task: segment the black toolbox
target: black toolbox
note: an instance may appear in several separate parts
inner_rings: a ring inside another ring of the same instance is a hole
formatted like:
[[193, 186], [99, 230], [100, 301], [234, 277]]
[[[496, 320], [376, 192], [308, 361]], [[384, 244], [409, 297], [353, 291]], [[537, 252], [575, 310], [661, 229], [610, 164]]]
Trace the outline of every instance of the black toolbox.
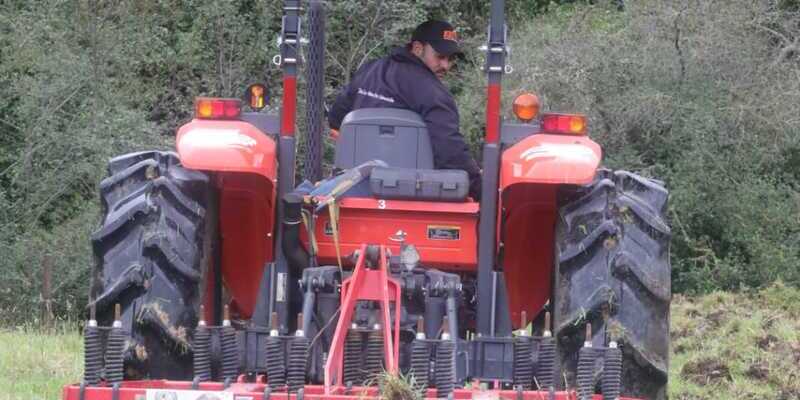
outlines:
[[440, 170], [376, 167], [371, 172], [369, 181], [372, 194], [377, 198], [388, 199], [455, 202], [462, 202], [466, 200], [469, 188], [469, 176], [464, 170]]

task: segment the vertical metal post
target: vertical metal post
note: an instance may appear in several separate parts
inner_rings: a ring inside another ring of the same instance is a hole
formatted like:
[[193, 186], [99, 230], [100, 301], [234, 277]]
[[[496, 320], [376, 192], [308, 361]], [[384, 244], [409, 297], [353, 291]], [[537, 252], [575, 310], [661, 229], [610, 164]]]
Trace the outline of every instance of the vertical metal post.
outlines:
[[492, 278], [496, 256], [496, 223], [498, 207], [498, 184], [500, 164], [500, 124], [501, 82], [505, 67], [506, 47], [506, 32], [504, 12], [504, 0], [492, 0], [491, 7], [490, 23], [486, 48], [487, 97], [486, 110], [486, 136], [483, 152], [483, 167], [481, 201], [479, 224], [478, 268], [477, 317], [477, 333], [483, 336], [488, 336], [493, 332], [492, 319], [494, 299]]
[[290, 291], [288, 263], [282, 249], [282, 234], [280, 226], [284, 214], [280, 199], [294, 188], [295, 166], [295, 132], [297, 91], [297, 76], [300, 40], [300, 18], [301, 2], [297, 0], [285, 0], [284, 5], [280, 46], [281, 62], [283, 73], [283, 92], [279, 141], [278, 146], [278, 182], [276, 208], [274, 252], [275, 256], [275, 274], [270, 274], [275, 278], [270, 280], [271, 290], [269, 313], [278, 312], [279, 331], [283, 334], [287, 334], [289, 330], [290, 305]]
[[319, 0], [310, 0], [307, 15], [307, 26], [308, 42], [305, 81], [307, 89], [306, 108], [307, 133], [305, 143], [306, 154], [305, 154], [303, 178], [315, 183], [322, 178], [322, 160], [323, 156], [322, 139], [324, 127], [325, 112], [324, 107], [324, 88], [325, 84], [324, 75], [325, 47], [325, 11], [323, 2]]

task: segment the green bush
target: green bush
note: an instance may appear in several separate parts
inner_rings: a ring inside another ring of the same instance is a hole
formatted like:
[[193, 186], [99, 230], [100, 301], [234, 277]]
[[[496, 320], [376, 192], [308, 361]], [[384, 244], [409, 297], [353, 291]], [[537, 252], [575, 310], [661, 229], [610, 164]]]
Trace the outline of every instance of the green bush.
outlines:
[[[281, 25], [281, 0], [243, 0], [177, 3], [164, 0], [109, 2], [86, 0], [71, 2], [45, 0], [37, 2], [0, 2], [0, 206], [0, 296], [0, 324], [38, 317], [43, 306], [41, 277], [44, 264], [51, 264], [55, 274], [52, 314], [59, 317], [80, 318], [86, 299], [86, 277], [92, 263], [88, 237], [98, 221], [96, 186], [105, 175], [105, 163], [111, 156], [144, 149], [170, 149], [176, 129], [191, 117], [193, 98], [203, 95], [238, 97], [249, 82], [264, 81], [272, 89], [271, 98], [280, 98], [280, 70], [268, 61], [278, 52], [275, 43]], [[371, 2], [348, 0], [328, 3], [327, 95], [332, 98], [336, 89], [363, 61], [385, 54], [391, 46], [403, 43], [415, 25], [431, 16], [451, 19], [467, 37], [483, 30], [486, 8], [482, 1], [413, 1]], [[511, 7], [519, 15], [538, 10], [540, 1], [524, 0]], [[298, 116], [304, 116], [302, 96]], [[300, 121], [301, 142], [304, 124]]]
[[[791, 52], [792, 38], [800, 37], [799, 15], [766, 2], [732, 1], [666, 2], [651, 0], [628, 3], [624, 13], [611, 4], [559, 6], [528, 24], [516, 26], [511, 37], [513, 74], [506, 79], [506, 105], [523, 89], [532, 90], [542, 97], [544, 109], [588, 113], [591, 136], [603, 146], [607, 166], [634, 170], [666, 181], [672, 193], [670, 213], [673, 230], [673, 290], [703, 292], [711, 290], [762, 286], [779, 278], [796, 285], [800, 282], [800, 188], [799, 171], [800, 121], [797, 117], [797, 99], [800, 94], [798, 51]], [[482, 91], [463, 92], [459, 97], [465, 129], [476, 144], [482, 133]], [[482, 75], [473, 73], [461, 85], [465, 87], [480, 87]]]
[[[547, 109], [588, 113], [593, 137], [605, 147], [605, 163], [665, 179], [672, 192], [674, 290], [691, 291], [760, 286], [780, 277], [789, 284], [799, 284], [800, 135], [796, 107], [800, 87], [797, 50], [792, 47], [799, 35], [797, 2], [784, 0], [667, 2], [648, 0], [627, 3], [623, 12], [616, 1], [581, 1], [507, 0], [514, 72], [505, 79], [507, 109], [513, 96], [526, 88], [539, 93]], [[176, 128], [190, 118], [194, 96], [238, 96], [249, 82], [266, 81], [272, 100], [280, 97], [280, 70], [267, 61], [277, 52], [275, 41], [281, 22], [280, 0], [243, 0], [178, 3], [162, 0], [112, 2], [43, 0], [38, 2], [0, 2], [0, 256], [0, 324], [28, 320], [42, 308], [41, 279], [43, 264], [51, 265], [54, 272], [52, 313], [59, 318], [80, 318], [86, 301], [86, 277], [93, 262], [88, 239], [98, 220], [97, 184], [105, 174], [105, 162], [114, 155], [144, 149], [171, 149]], [[328, 101], [361, 63], [405, 42], [414, 26], [429, 17], [446, 18], [459, 27], [468, 58], [448, 81], [461, 107], [462, 129], [477, 151], [483, 134], [485, 84], [479, 47], [485, 39], [488, 2], [475, 0], [365, 2], [360, 0], [328, 1], [327, 94]], [[300, 141], [304, 140], [303, 119], [299, 121]], [[298, 115], [303, 118], [303, 95]]]

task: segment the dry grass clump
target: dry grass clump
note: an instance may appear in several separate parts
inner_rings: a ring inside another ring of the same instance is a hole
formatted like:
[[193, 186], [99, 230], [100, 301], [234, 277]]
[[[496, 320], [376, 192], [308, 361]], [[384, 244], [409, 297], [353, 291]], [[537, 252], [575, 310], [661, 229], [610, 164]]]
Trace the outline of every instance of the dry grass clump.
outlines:
[[425, 389], [420, 387], [417, 383], [413, 375], [395, 374], [384, 371], [376, 377], [377, 384], [382, 398], [386, 400], [422, 400], [425, 396]]

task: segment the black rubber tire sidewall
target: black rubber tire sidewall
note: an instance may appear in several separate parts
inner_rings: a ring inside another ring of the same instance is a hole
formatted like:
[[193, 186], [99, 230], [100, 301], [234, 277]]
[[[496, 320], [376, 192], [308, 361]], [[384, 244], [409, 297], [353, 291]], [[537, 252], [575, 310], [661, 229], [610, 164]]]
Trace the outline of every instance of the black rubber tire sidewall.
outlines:
[[[668, 194], [661, 182], [623, 171], [600, 169], [592, 184], [561, 193], [559, 214], [556, 227], [555, 254], [552, 303], [555, 334], [558, 340], [558, 359], [561, 367], [560, 386], [574, 387], [578, 351], [584, 342], [586, 322], [591, 322], [593, 327], [593, 346], [604, 346], [612, 339], [619, 341], [623, 352], [622, 395], [647, 399], [666, 399], [669, 352], [669, 304], [671, 296], [669, 252], [670, 231], [665, 219]], [[600, 376], [603, 360], [598, 358], [596, 378]]]
[[121, 304], [121, 320], [128, 337], [124, 351], [125, 379], [190, 379], [192, 374], [192, 333], [197, 323], [197, 314], [204, 297], [206, 280], [213, 258], [209, 252], [210, 242], [215, 236], [216, 224], [206, 224], [209, 215], [216, 215], [212, 206], [216, 206], [209, 177], [204, 173], [183, 168], [176, 154], [171, 152], [150, 151], [124, 155], [110, 160], [108, 168], [109, 176], [99, 185], [103, 211], [101, 226], [93, 235], [92, 240], [95, 261], [90, 292], [90, 304], [97, 304], [97, 320], [101, 326], [109, 326], [113, 320], [114, 304]]

